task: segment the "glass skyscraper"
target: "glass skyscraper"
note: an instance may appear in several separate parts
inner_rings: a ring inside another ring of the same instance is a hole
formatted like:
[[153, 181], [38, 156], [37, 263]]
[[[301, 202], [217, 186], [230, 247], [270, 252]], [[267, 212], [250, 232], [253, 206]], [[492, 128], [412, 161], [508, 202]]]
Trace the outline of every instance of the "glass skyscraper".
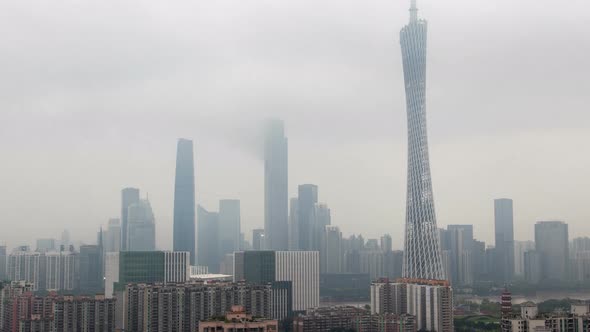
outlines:
[[284, 134], [284, 125], [282, 121], [278, 120], [272, 120], [267, 129], [265, 140], [265, 230], [265, 239], [264, 243], [265, 249], [274, 250], [288, 250], [288, 245], [288, 148], [287, 139]]
[[194, 167], [193, 144], [192, 140], [180, 139], [177, 146], [176, 175], [175, 183], [174, 200], [173, 235], [173, 251], [180, 251], [189, 252], [191, 264], [195, 265], [196, 256], [195, 253], [195, 188]]
[[406, 226], [403, 277], [410, 278], [443, 280], [445, 275], [443, 268], [435, 212], [430, 171], [427, 135], [425, 94], [426, 90], [426, 60], [427, 38], [427, 22], [417, 17], [416, 0], [412, 0], [410, 11], [410, 22], [400, 31], [400, 39], [402, 54], [405, 86], [408, 128], [408, 152]]

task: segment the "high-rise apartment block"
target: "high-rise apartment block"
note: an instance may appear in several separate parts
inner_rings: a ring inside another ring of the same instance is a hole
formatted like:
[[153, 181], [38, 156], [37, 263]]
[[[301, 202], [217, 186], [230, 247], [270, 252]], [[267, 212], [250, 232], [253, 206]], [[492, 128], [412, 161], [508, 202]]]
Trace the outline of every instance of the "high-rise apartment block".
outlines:
[[371, 286], [371, 309], [373, 313], [382, 314], [389, 313], [398, 315], [407, 314], [416, 317], [416, 326], [417, 330], [424, 331], [453, 332], [453, 301], [452, 290], [447, 281], [407, 279], [401, 279], [394, 282], [385, 279], [373, 283]]
[[195, 187], [194, 166], [193, 143], [191, 140], [183, 139], [179, 139], [177, 147], [176, 172], [174, 194], [173, 241], [173, 250], [179, 252], [186, 252], [190, 253], [191, 264], [196, 265], [196, 257], [195, 252], [196, 248], [195, 237]]
[[272, 293], [270, 284], [256, 285], [241, 283], [218, 283], [206, 284], [198, 281], [197, 283], [172, 284], [128, 284], [125, 289], [124, 298], [124, 330], [138, 332], [154, 330], [168, 332], [193, 332], [199, 330], [199, 322], [222, 316], [236, 305], [243, 306], [247, 314], [259, 317], [270, 317], [272, 310]]
[[42, 254], [38, 252], [31, 252], [29, 247], [23, 246], [14, 249], [8, 257], [8, 278], [12, 281], [24, 281], [32, 284], [33, 291], [37, 291], [44, 288], [41, 267], [41, 258]]
[[2, 313], [0, 321], [0, 330], [8, 332], [61, 332], [65, 331], [80, 332], [86, 331], [91, 332], [111, 332], [115, 330], [115, 300], [107, 299], [101, 295], [90, 297], [58, 296], [55, 292], [45, 296], [36, 296], [27, 288], [27, 284], [14, 282], [2, 289]]
[[264, 203], [265, 211], [265, 249], [272, 250], [287, 250], [289, 242], [288, 239], [288, 144], [284, 132], [284, 125], [282, 121], [278, 120], [274, 120], [269, 123], [266, 134], [265, 141], [265, 164], [264, 168], [265, 176], [265, 199]]

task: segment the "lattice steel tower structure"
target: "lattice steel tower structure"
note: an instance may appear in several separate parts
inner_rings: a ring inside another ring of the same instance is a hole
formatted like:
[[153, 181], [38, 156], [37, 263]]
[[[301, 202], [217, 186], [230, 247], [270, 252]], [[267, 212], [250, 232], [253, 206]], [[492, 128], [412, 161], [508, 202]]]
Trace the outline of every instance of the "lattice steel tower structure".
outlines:
[[411, 0], [410, 21], [400, 32], [400, 40], [402, 53], [406, 98], [408, 129], [408, 165], [405, 248], [404, 252], [403, 277], [408, 278], [444, 280], [444, 274], [434, 206], [428, 149], [425, 99], [426, 77], [427, 23], [424, 19], [418, 19], [416, 1]]

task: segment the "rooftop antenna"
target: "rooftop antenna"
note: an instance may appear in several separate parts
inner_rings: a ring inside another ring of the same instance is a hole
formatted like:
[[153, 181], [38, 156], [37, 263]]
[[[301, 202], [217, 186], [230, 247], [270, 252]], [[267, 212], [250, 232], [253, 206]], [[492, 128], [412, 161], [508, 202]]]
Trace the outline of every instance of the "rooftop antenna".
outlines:
[[417, 17], [417, 12], [418, 10], [416, 4], [416, 0], [411, 0], [410, 15], [410, 22], [416, 22], [418, 18]]

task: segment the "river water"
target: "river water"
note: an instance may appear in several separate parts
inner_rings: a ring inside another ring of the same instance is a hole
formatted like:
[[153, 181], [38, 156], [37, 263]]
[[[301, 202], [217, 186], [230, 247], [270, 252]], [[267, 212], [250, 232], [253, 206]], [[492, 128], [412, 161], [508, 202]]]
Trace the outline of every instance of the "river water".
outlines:
[[[565, 298], [584, 300], [590, 300], [590, 291], [538, 291], [534, 296], [512, 295], [512, 304], [520, 304], [531, 301], [531, 302], [538, 303], [553, 299], [567, 299]], [[481, 296], [483, 297], [468, 295], [460, 295], [458, 296], [461, 300], [472, 301], [470, 302], [481, 303], [485, 298], [492, 302], [501, 302], [500, 296]]]

